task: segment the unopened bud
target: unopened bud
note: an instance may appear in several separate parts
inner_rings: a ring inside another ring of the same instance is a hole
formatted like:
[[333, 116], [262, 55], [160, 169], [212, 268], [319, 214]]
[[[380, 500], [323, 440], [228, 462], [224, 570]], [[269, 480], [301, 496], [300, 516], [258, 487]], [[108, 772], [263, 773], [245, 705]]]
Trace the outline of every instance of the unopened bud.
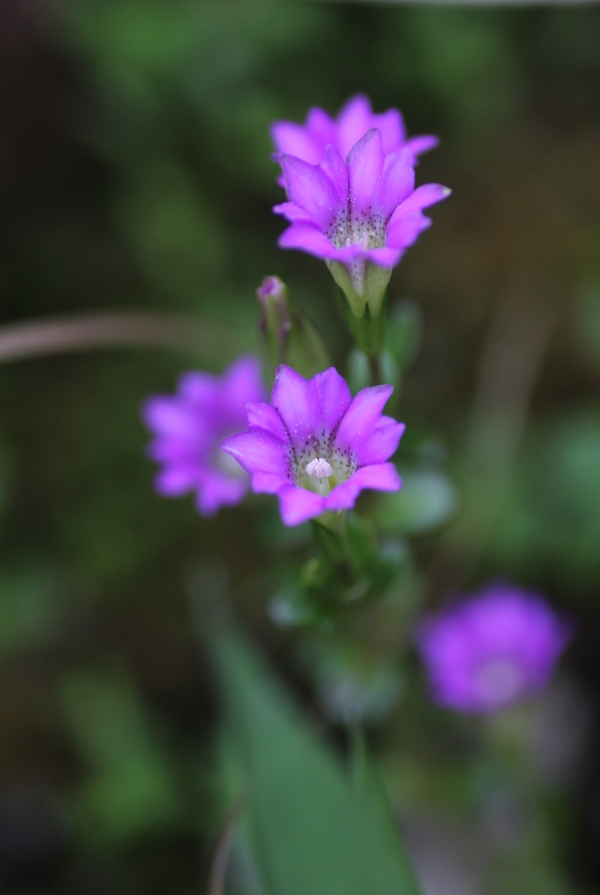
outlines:
[[329, 367], [330, 363], [321, 335], [311, 320], [295, 306], [290, 297], [287, 287], [278, 277], [270, 276], [265, 278], [257, 291], [261, 312], [259, 323], [259, 330], [264, 351], [273, 373], [278, 365], [285, 363], [292, 367], [305, 377], [311, 377]]

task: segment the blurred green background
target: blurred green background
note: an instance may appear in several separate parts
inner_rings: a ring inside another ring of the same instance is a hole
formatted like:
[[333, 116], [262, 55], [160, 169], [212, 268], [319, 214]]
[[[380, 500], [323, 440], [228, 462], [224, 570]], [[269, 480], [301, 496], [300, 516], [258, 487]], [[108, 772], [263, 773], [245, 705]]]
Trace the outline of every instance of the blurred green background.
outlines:
[[[0, 367], [0, 890], [8, 892], [156, 895], [205, 891], [211, 845], [227, 810], [214, 744], [221, 713], [205, 650], [190, 621], [196, 604], [226, 605], [267, 651], [298, 697], [343, 753], [348, 702], [365, 723], [426, 895], [600, 894], [600, 375], [600, 10], [590, 7], [490, 8], [184, 0], [63, 0], [53, 4], [0, 0], [0, 303], [3, 325], [78, 312], [133, 310], [198, 315], [211, 338], [164, 348], [125, 347], [23, 360]], [[401, 107], [410, 134], [437, 133], [442, 146], [422, 159], [416, 177], [450, 185], [453, 198], [433, 210], [434, 224], [393, 273], [389, 298], [413, 300], [422, 316], [423, 344], [404, 381], [399, 413], [409, 428], [399, 456], [408, 480], [402, 503], [386, 504], [381, 528], [410, 541], [415, 550], [395, 621], [426, 600], [433, 606], [450, 590], [504, 577], [541, 591], [577, 621], [578, 635], [552, 688], [537, 704], [479, 726], [429, 706], [407, 628], [390, 630], [374, 613], [345, 638], [304, 639], [273, 624], [281, 615], [270, 601], [307, 554], [308, 532], [281, 529], [274, 499], [256, 498], [207, 522], [196, 514], [191, 500], [168, 501], [155, 496], [138, 407], [148, 393], [173, 390], [180, 372], [193, 366], [218, 370], [241, 351], [256, 349], [256, 287], [265, 275], [278, 274], [325, 334], [337, 365], [343, 367], [349, 338], [335, 307], [329, 273], [318, 260], [276, 248], [282, 223], [270, 210], [280, 198], [267, 127], [277, 117], [301, 121], [312, 104], [335, 113], [351, 93], [368, 92], [376, 110]], [[231, 891], [258, 891], [242, 861]]]

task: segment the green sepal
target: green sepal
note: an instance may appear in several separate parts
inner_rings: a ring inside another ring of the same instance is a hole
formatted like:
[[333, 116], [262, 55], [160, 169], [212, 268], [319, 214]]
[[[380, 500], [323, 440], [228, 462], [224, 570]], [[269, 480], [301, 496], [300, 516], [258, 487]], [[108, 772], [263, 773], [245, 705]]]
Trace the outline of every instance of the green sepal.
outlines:
[[343, 294], [345, 311], [349, 326], [359, 348], [370, 358], [378, 357], [385, 343], [386, 321], [385, 307], [386, 293], [391, 274], [391, 268], [385, 268], [366, 262], [359, 290], [345, 265], [335, 261], [327, 261], [328, 268]]

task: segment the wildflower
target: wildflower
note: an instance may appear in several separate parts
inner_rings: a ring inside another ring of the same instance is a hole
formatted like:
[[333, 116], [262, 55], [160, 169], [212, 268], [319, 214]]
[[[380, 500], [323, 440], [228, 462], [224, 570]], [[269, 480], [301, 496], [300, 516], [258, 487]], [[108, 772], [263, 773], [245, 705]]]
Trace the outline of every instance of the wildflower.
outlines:
[[327, 511], [341, 511], [353, 507], [359, 493], [364, 489], [395, 491], [401, 488], [401, 481], [394, 465], [387, 461], [397, 448], [404, 426], [381, 413], [394, 388], [387, 385], [365, 388], [352, 398], [348, 385], [333, 367], [307, 380], [288, 366], [282, 365], [278, 368], [270, 402], [247, 405], [248, 431], [225, 438], [221, 445], [252, 477], [252, 487], [255, 492], [277, 494], [284, 525], [293, 526]]
[[147, 449], [148, 456], [163, 465], [155, 480], [155, 489], [164, 496], [172, 497], [180, 496], [190, 491], [196, 491], [196, 504], [200, 513], [207, 516], [213, 515], [222, 506], [231, 506], [241, 502], [250, 484], [247, 474], [218, 447], [222, 438], [245, 424], [245, 403], [264, 400], [265, 391], [261, 381], [260, 364], [257, 358], [248, 355], [236, 361], [220, 376], [199, 372], [188, 372], [181, 377], [175, 396], [158, 395], [147, 400], [143, 408], [144, 421], [155, 437]]
[[447, 197], [450, 191], [439, 184], [427, 184], [414, 189], [413, 157], [409, 149], [385, 155], [381, 131], [375, 128], [368, 131], [351, 149], [345, 161], [333, 143], [327, 146], [323, 160], [316, 165], [284, 153], [280, 158], [285, 177], [288, 201], [276, 206], [274, 211], [285, 216], [291, 225], [280, 237], [279, 245], [284, 248], [296, 248], [325, 259], [336, 281], [345, 293], [351, 313], [358, 319], [379, 316], [392, 268], [398, 263], [403, 253], [432, 222], [421, 210]]
[[489, 586], [480, 594], [455, 605], [437, 617], [425, 620], [418, 633], [418, 647], [427, 668], [433, 699], [440, 704], [466, 713], [488, 713], [542, 690], [548, 682], [558, 658], [572, 634], [571, 626], [556, 615], [543, 598], [508, 585], [499, 584]]
[[[397, 152], [405, 148], [409, 150], [413, 158], [437, 146], [438, 142], [436, 136], [426, 135], [407, 139], [405, 126], [401, 113], [395, 108], [380, 114], [373, 113], [369, 99], [363, 95], [356, 95], [345, 104], [335, 120], [320, 108], [310, 108], [304, 125], [288, 121], [276, 121], [271, 128], [271, 135], [277, 151], [276, 157], [282, 154], [292, 155], [312, 164], [318, 164], [324, 159], [326, 147], [330, 144], [335, 145], [344, 159], [356, 142], [370, 129], [377, 128], [381, 132], [384, 153]], [[283, 187], [285, 183], [283, 174], [279, 182]]]

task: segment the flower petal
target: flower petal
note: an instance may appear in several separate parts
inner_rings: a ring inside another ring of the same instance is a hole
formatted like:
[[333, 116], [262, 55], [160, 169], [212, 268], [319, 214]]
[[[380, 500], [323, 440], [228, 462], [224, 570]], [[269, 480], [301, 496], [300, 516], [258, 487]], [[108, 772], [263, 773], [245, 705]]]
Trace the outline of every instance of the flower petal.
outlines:
[[211, 516], [215, 514], [221, 506], [234, 506], [241, 502], [249, 487], [249, 479], [245, 477], [230, 477], [220, 473], [212, 471], [204, 477], [197, 494], [196, 505], [202, 515]]
[[263, 493], [274, 494], [279, 492], [282, 488], [290, 483], [290, 478], [273, 473], [256, 472], [252, 476], [252, 490], [256, 493]]
[[[317, 107], [314, 107], [308, 110], [305, 127], [311, 134], [315, 142], [319, 144], [322, 149], [330, 143], [334, 143], [336, 136], [336, 125], [330, 116], [323, 110]], [[292, 153], [291, 154], [298, 155], [298, 153]]]
[[344, 450], [354, 451], [371, 433], [379, 419], [386, 403], [393, 391], [393, 385], [381, 385], [362, 389], [354, 398], [351, 405], [342, 419], [335, 440], [335, 445]]
[[247, 421], [249, 429], [256, 428], [265, 430], [284, 442], [289, 444], [289, 439], [281, 418], [276, 409], [269, 404], [264, 402], [255, 403], [249, 402], [246, 406]]
[[291, 485], [285, 485], [278, 493], [280, 504], [280, 510], [283, 523], [287, 526], [294, 526], [317, 516], [324, 510], [325, 498], [313, 492]]
[[392, 217], [387, 229], [386, 248], [399, 249], [404, 249], [414, 244], [421, 232], [430, 227], [432, 223], [431, 219], [423, 215], [421, 211], [414, 211], [407, 214], [403, 213], [399, 214], [400, 210], [404, 206], [400, 206]]
[[181, 496], [196, 487], [198, 483], [198, 468], [194, 465], [190, 463], [184, 465], [168, 466], [159, 471], [155, 478], [154, 483], [155, 490], [164, 497], [176, 497]]
[[348, 169], [338, 149], [334, 145], [330, 144], [326, 147], [321, 167], [332, 183], [335, 189], [342, 210], [347, 207], [348, 199]]
[[227, 437], [220, 444], [221, 449], [235, 458], [242, 468], [250, 473], [259, 472], [266, 472], [281, 475], [285, 477], [289, 476], [291, 468], [288, 450], [284, 442], [263, 429], [252, 429], [252, 430]]
[[283, 232], [279, 238], [278, 245], [283, 248], [299, 249], [321, 258], [329, 258], [333, 259], [338, 258], [341, 250], [336, 249], [323, 233], [320, 230], [313, 226], [302, 224], [294, 224]]
[[443, 200], [451, 195], [451, 190], [443, 185], [435, 183], [430, 183], [418, 187], [402, 204], [402, 214], [424, 208]]
[[322, 417], [327, 432], [333, 432], [353, 400], [349, 387], [344, 379], [332, 366], [326, 371], [315, 376], [314, 381], [317, 393], [319, 397]]
[[423, 153], [431, 150], [435, 148], [439, 145], [439, 139], [433, 135], [422, 135], [408, 139], [404, 144], [405, 147], [410, 150], [413, 156], [417, 156]]
[[191, 408], [176, 397], [156, 396], [146, 401], [142, 408], [142, 415], [145, 423], [155, 434], [188, 438], [194, 436], [198, 426], [198, 421]]
[[350, 98], [339, 112], [337, 119], [337, 146], [345, 159], [353, 146], [373, 125], [373, 115], [370, 101], [365, 95], [359, 94]]
[[301, 159], [290, 155], [282, 155], [280, 160], [286, 179], [286, 188], [288, 199], [298, 205], [309, 213], [317, 224], [323, 229], [327, 228], [339, 210], [339, 200], [331, 180], [321, 169], [318, 165], [309, 164]]
[[181, 375], [178, 384], [178, 392], [176, 400], [181, 400], [186, 403], [190, 403], [197, 407], [208, 407], [218, 400], [220, 385], [220, 381], [216, 376], [206, 373], [195, 371], [190, 371]]
[[383, 113], [373, 115], [373, 123], [371, 126], [377, 127], [381, 133], [384, 153], [398, 152], [405, 143], [406, 135], [406, 131], [403, 119], [401, 113], [396, 109], [390, 109]]
[[280, 214], [285, 217], [292, 223], [298, 223], [309, 224], [314, 227], [315, 223], [311, 215], [301, 207], [292, 202], [284, 202], [273, 207], [273, 213]]
[[398, 491], [402, 486], [402, 481], [393, 463], [383, 463], [363, 467], [356, 472], [345, 482], [334, 488], [325, 501], [325, 510], [342, 510], [352, 508], [361, 490], [370, 489], [384, 491]]
[[313, 440], [314, 436], [320, 434], [323, 424], [317, 392], [314, 380], [307, 380], [287, 365], [281, 365], [277, 368], [274, 386], [271, 395], [271, 403], [279, 414], [287, 431], [291, 444], [295, 449]]
[[267, 397], [262, 381], [261, 363], [257, 357], [248, 355], [238, 359], [226, 371], [222, 385], [219, 401], [221, 405], [225, 405], [229, 408], [237, 408], [243, 423], [244, 419], [243, 410], [247, 402], [260, 401]]
[[271, 127], [271, 136], [278, 152], [295, 156], [311, 164], [318, 164], [322, 157], [322, 144], [320, 140], [316, 140], [312, 133], [308, 132], [305, 126], [289, 121], [277, 121]]
[[380, 267], [387, 268], [391, 268], [397, 265], [403, 253], [403, 249], [399, 249], [391, 247], [384, 247], [380, 248], [367, 250], [364, 254], [365, 258]]
[[396, 422], [392, 417], [382, 416], [375, 426], [371, 433], [362, 443], [355, 454], [358, 465], [362, 467], [371, 464], [378, 464], [388, 460], [396, 452], [400, 440], [405, 429], [405, 424]]
[[399, 153], [391, 153], [385, 157], [381, 181], [380, 204], [384, 222], [388, 221], [395, 210], [413, 192], [415, 176], [414, 171], [413, 156], [407, 149]]
[[353, 146], [348, 155], [347, 161], [349, 180], [349, 188], [352, 216], [353, 220], [359, 223], [368, 212], [372, 203], [377, 183], [382, 173], [384, 160], [381, 133], [376, 129], [371, 129]]

